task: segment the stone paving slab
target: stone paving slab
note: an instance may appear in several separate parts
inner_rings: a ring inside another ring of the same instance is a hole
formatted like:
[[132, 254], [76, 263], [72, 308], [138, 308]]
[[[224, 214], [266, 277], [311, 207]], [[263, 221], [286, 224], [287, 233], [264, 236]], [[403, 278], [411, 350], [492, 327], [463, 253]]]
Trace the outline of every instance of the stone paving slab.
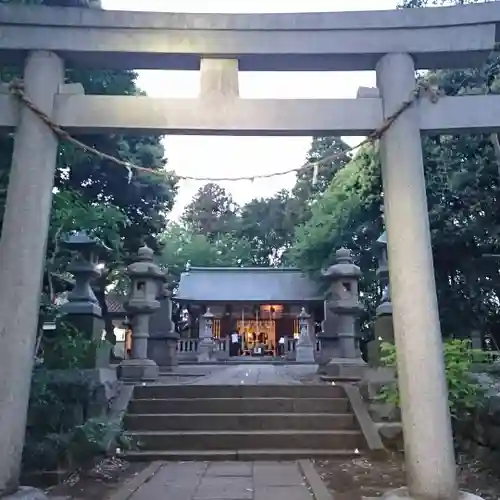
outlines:
[[176, 463], [166, 463], [159, 467], [155, 475], [150, 478], [133, 492], [124, 488], [128, 493], [123, 500], [324, 500], [324, 497], [315, 497], [308, 482], [303, 476], [302, 468], [298, 462], [180, 462]]
[[237, 477], [252, 477], [253, 468], [253, 464], [250, 462], [216, 462], [211, 464], [210, 464], [205, 475], [208, 476]]
[[279, 365], [265, 364], [254, 364], [231, 365], [192, 382], [198, 385], [290, 385], [301, 384], [297, 380], [293, 379], [289, 374], [279, 369]]

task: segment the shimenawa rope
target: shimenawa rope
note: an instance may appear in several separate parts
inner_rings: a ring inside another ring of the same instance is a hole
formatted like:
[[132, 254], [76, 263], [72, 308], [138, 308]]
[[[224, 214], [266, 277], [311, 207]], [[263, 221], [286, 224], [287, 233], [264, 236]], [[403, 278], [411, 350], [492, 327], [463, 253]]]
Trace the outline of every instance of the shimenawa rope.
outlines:
[[[301, 172], [308, 168], [313, 168], [313, 184], [317, 179], [319, 166], [334, 161], [343, 157], [347, 154], [365, 145], [379, 140], [397, 119], [403, 113], [416, 101], [424, 95], [429, 96], [432, 102], [437, 102], [437, 92], [425, 83], [420, 83], [412, 92], [409, 98], [400, 105], [397, 110], [386, 119], [382, 124], [359, 143], [340, 152], [328, 155], [314, 162], [308, 162], [299, 167], [272, 173], [251, 176], [229, 177], [202, 177], [179, 175], [175, 175], [178, 179], [183, 180], [210, 182], [222, 182], [253, 181], [257, 179], [264, 179], [282, 176], [296, 172]], [[76, 147], [101, 159], [109, 161], [128, 170], [129, 183], [133, 176], [133, 171], [146, 172], [153, 175], [165, 177], [169, 175], [168, 171], [139, 166], [102, 152], [93, 147], [86, 144], [75, 138], [57, 124], [44, 112], [38, 108], [24, 90], [23, 82], [15, 79], [9, 86], [9, 91], [18, 101], [28, 108], [53, 131], [58, 138], [72, 144]]]

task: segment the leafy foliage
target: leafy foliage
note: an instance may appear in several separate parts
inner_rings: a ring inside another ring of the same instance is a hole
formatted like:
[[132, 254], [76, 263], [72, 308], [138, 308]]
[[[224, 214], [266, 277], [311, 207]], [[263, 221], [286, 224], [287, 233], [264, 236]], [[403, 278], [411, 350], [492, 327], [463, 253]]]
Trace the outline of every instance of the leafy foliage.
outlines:
[[[475, 410], [481, 405], [484, 397], [484, 389], [471, 376], [473, 365], [485, 362], [487, 355], [482, 350], [472, 349], [470, 341], [457, 339], [444, 342], [444, 361], [446, 378], [448, 390], [448, 399], [451, 417], [455, 420], [465, 420], [470, 418]], [[396, 371], [397, 358], [395, 346], [389, 343], [382, 343], [381, 348], [381, 361], [383, 365], [392, 368]], [[379, 395], [379, 400], [399, 406], [399, 391], [396, 383], [383, 388]]]
[[341, 247], [346, 247], [352, 250], [363, 272], [361, 287], [365, 304], [365, 321], [372, 316], [378, 299], [378, 284], [376, 276], [376, 260], [373, 246], [382, 231], [382, 223], [380, 215], [380, 209], [382, 202], [380, 165], [377, 151], [371, 145], [361, 149], [347, 165], [337, 172], [326, 191], [315, 199], [311, 206], [311, 215], [308, 221], [296, 229], [294, 243], [290, 250], [289, 257], [297, 266], [314, 275], [331, 264], [336, 250]]
[[72, 325], [64, 321], [59, 321], [56, 329], [52, 335], [45, 334], [42, 343], [42, 353], [44, 368], [48, 370], [62, 370], [89, 369], [94, 367], [96, 355], [99, 345], [96, 341], [86, 338]]
[[[182, 268], [188, 260], [193, 266], [220, 265], [238, 265], [277, 266], [291, 262], [288, 251], [292, 244], [296, 225], [311, 218], [311, 209], [315, 202], [315, 197], [322, 195], [337, 171], [342, 169], [349, 161], [348, 146], [338, 137], [314, 137], [306, 159], [311, 162], [337, 153], [338, 158], [319, 167], [316, 183], [313, 183], [313, 172], [312, 168], [303, 169], [298, 173], [296, 183], [291, 192], [283, 190], [271, 197], [254, 199], [242, 207], [238, 207], [230, 195], [219, 185], [210, 183], [200, 188], [190, 204], [186, 208], [179, 226], [167, 230], [162, 241], [168, 242], [163, 255], [163, 262], [173, 265], [174, 275], [178, 275], [179, 264], [172, 254], [174, 246], [178, 256], [182, 256]], [[215, 249], [206, 244], [206, 240], [215, 244]]]
[[102, 241], [109, 250], [108, 258], [119, 259], [123, 251], [123, 243], [120, 233], [125, 229], [129, 222], [124, 213], [114, 205], [108, 203], [86, 202], [76, 190], [56, 191], [53, 199], [47, 246], [47, 257], [45, 270], [47, 275], [48, 291], [50, 299], [53, 302], [55, 291], [52, 278], [54, 274], [64, 272], [71, 258], [69, 250], [62, 244], [67, 235], [76, 231], [85, 231], [89, 236], [97, 238]]
[[279, 265], [283, 260], [283, 254], [289, 248], [295, 227], [296, 217], [291, 211], [292, 201], [297, 201], [286, 191], [281, 191], [274, 196], [269, 198], [254, 199], [242, 207], [238, 230], [239, 237], [248, 240], [251, 248], [251, 264], [260, 266]]
[[85, 337], [69, 325], [62, 322], [52, 337], [46, 338], [43, 344], [43, 363], [35, 368], [32, 379], [23, 462], [24, 471], [34, 470], [39, 471], [66, 469], [89, 466], [95, 458], [103, 455], [117, 446], [123, 449], [127, 449], [135, 445], [124, 433], [119, 422], [106, 417], [94, 415], [99, 387], [83, 370], [94, 366], [97, 343]]
[[136, 444], [131, 436], [124, 433], [121, 424], [118, 420], [111, 420], [101, 417], [89, 418], [84, 424], [75, 427], [70, 436], [68, 448], [68, 459], [71, 463], [81, 465], [91, 464], [97, 457], [101, 457], [110, 452], [113, 448], [117, 448], [122, 451], [126, 451], [134, 448]]
[[319, 136], [313, 138], [310, 149], [306, 157], [306, 162], [315, 162], [323, 158], [336, 155], [335, 160], [321, 164], [317, 170], [316, 182], [313, 184], [314, 172], [312, 168], [305, 168], [298, 172], [295, 186], [292, 190], [291, 205], [295, 210], [296, 219], [294, 221], [295, 224], [303, 223], [309, 219], [310, 215], [311, 202], [319, 195], [325, 192], [328, 188], [335, 175], [350, 161], [351, 156], [348, 152], [349, 146], [338, 137], [325, 137]]
[[[55, 181], [55, 185], [61, 194], [56, 196], [50, 236], [48, 261], [50, 272], [61, 271], [59, 264], [64, 261], [63, 254], [59, 260], [60, 250], [57, 241], [62, 232], [60, 221], [90, 231], [105, 233], [104, 242], [113, 249], [102, 277], [95, 283], [97, 296], [105, 319], [109, 339], [114, 335], [104, 298], [106, 287], [112, 282], [119, 279], [129, 255], [134, 254], [145, 241], [153, 250], [158, 250], [158, 238], [166, 226], [166, 215], [172, 208], [177, 188], [177, 178], [165, 170], [164, 149], [159, 136], [135, 136], [116, 133], [102, 135], [91, 134], [76, 138], [101, 151], [118, 158], [159, 172], [159, 175], [136, 171], [130, 180], [127, 170], [110, 162], [88, 154], [67, 143], [60, 144]], [[134, 95], [141, 94], [135, 83], [137, 75], [132, 71], [90, 70], [66, 66], [66, 81], [70, 83], [81, 83], [86, 94], [117, 95]], [[2, 194], [8, 178], [12, 148], [12, 137], [2, 137], [0, 143], [0, 222], [3, 214]], [[101, 8], [101, 0], [1, 0], [5, 3], [39, 4], [57, 6]], [[22, 76], [20, 68], [1, 68], [0, 77], [4, 82]]]
[[[483, 134], [469, 135], [427, 137], [423, 139], [424, 164], [436, 281], [442, 329], [445, 336], [467, 337], [474, 328], [493, 335], [500, 341], [500, 302], [498, 292], [500, 288], [500, 260], [484, 260], [482, 254], [500, 254], [500, 213], [498, 209], [500, 189], [500, 160], [495, 154], [492, 137]], [[328, 189], [311, 201], [311, 217], [305, 220], [297, 230], [290, 254], [295, 263], [314, 272], [331, 263], [332, 253], [338, 247], [345, 246], [354, 250], [364, 274], [361, 286], [363, 297], [370, 309], [377, 299], [377, 284], [375, 272], [374, 245], [382, 230], [382, 222], [378, 208], [384, 200], [376, 151], [365, 149], [335, 175]], [[429, 81], [447, 95], [498, 93], [500, 89], [500, 59], [495, 54], [480, 68], [461, 70], [444, 70], [428, 72], [420, 77]], [[447, 5], [472, 2], [442, 1], [409, 1], [401, 2], [407, 8], [429, 5]]]
[[238, 238], [231, 234], [220, 234], [216, 239], [210, 240], [206, 235], [193, 232], [180, 224], [172, 224], [163, 235], [161, 241], [163, 249], [158, 261], [168, 270], [169, 285], [172, 289], [176, 287], [181, 274], [185, 269], [188, 263], [193, 266], [208, 267], [228, 267], [232, 266], [239, 267], [250, 262], [252, 251], [248, 240]]
[[236, 228], [237, 220], [237, 216], [239, 208], [224, 188], [214, 183], [208, 183], [199, 189], [189, 205], [186, 208], [181, 219], [183, 224], [193, 233], [205, 236], [209, 241], [213, 241], [222, 234], [233, 232]]

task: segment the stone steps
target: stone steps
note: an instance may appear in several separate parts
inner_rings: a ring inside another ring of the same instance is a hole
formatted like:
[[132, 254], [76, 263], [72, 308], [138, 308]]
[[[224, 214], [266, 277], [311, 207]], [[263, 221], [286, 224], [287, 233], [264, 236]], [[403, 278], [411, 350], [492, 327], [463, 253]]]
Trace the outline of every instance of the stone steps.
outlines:
[[132, 431], [148, 430], [155, 431], [182, 431], [197, 430], [220, 431], [233, 431], [282, 430], [284, 425], [290, 430], [306, 430], [310, 429], [325, 430], [337, 429], [338, 430], [357, 430], [357, 423], [354, 416], [348, 413], [342, 414], [314, 413], [255, 413], [243, 414], [239, 413], [223, 414], [201, 413], [199, 414], [130, 414], [125, 417], [126, 428]]
[[130, 435], [140, 443], [141, 448], [149, 450], [176, 450], [180, 449], [191, 450], [236, 450], [243, 449], [247, 450], [264, 448], [279, 449], [323, 448], [332, 449], [359, 449], [363, 443], [362, 433], [358, 430], [330, 430], [326, 431], [308, 430], [236, 431], [144, 431], [128, 431]]
[[206, 399], [215, 398], [219, 399], [238, 398], [265, 398], [269, 397], [290, 398], [345, 398], [344, 390], [341, 386], [333, 385], [302, 385], [298, 384], [290, 385], [173, 385], [168, 385], [154, 384], [156, 385], [137, 386], [134, 390], [134, 399]]
[[127, 452], [126, 456], [128, 460], [133, 461], [145, 462], [150, 461], [262, 461], [285, 461], [301, 459], [318, 459], [351, 458], [359, 455], [360, 451], [353, 450], [309, 449], [305, 448], [303, 449], [287, 449], [279, 450], [273, 449], [229, 450], [142, 450]]
[[251, 413], [305, 413], [309, 412], [318, 413], [346, 413], [350, 412], [348, 400], [344, 398], [293, 398], [269, 397], [267, 398], [221, 398], [199, 399], [184, 399], [180, 398], [170, 399], [139, 399], [131, 401], [129, 408], [129, 413], [136, 414], [169, 414], [178, 413], [183, 414], [187, 413], [191, 414], [208, 413], [212, 414]]
[[127, 452], [127, 458], [137, 460], [281, 460], [303, 458], [357, 455], [365, 446], [365, 439], [351, 410], [349, 401], [342, 386], [310, 385], [229, 385], [225, 386], [207, 385], [156, 385], [136, 386], [124, 422], [128, 433], [139, 445], [139, 451]]

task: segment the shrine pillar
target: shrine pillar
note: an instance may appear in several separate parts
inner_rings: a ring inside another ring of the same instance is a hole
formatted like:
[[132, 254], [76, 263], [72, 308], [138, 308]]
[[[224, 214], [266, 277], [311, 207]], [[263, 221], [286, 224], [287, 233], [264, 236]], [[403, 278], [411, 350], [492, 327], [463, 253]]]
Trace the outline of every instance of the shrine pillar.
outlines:
[[[19, 114], [19, 122], [16, 133], [0, 245], [0, 323], [0, 496], [17, 489], [24, 440], [40, 300], [53, 188], [58, 142], [51, 129], [26, 107], [21, 107]], [[24, 90], [36, 106], [49, 115], [53, 114], [54, 98], [64, 81], [64, 68], [62, 60], [54, 53], [43, 51], [33, 51], [27, 56], [24, 72]]]
[[[381, 142], [381, 153], [385, 216], [388, 238], [388, 257], [399, 385], [404, 436], [406, 465], [409, 497], [438, 500], [458, 498], [457, 480], [445, 375], [441, 334], [435, 283], [418, 112], [414, 105], [400, 115], [383, 136]], [[378, 86], [382, 98], [384, 117], [390, 117], [412, 94], [416, 87], [414, 62], [409, 54], [394, 53], [383, 56], [376, 68]]]

